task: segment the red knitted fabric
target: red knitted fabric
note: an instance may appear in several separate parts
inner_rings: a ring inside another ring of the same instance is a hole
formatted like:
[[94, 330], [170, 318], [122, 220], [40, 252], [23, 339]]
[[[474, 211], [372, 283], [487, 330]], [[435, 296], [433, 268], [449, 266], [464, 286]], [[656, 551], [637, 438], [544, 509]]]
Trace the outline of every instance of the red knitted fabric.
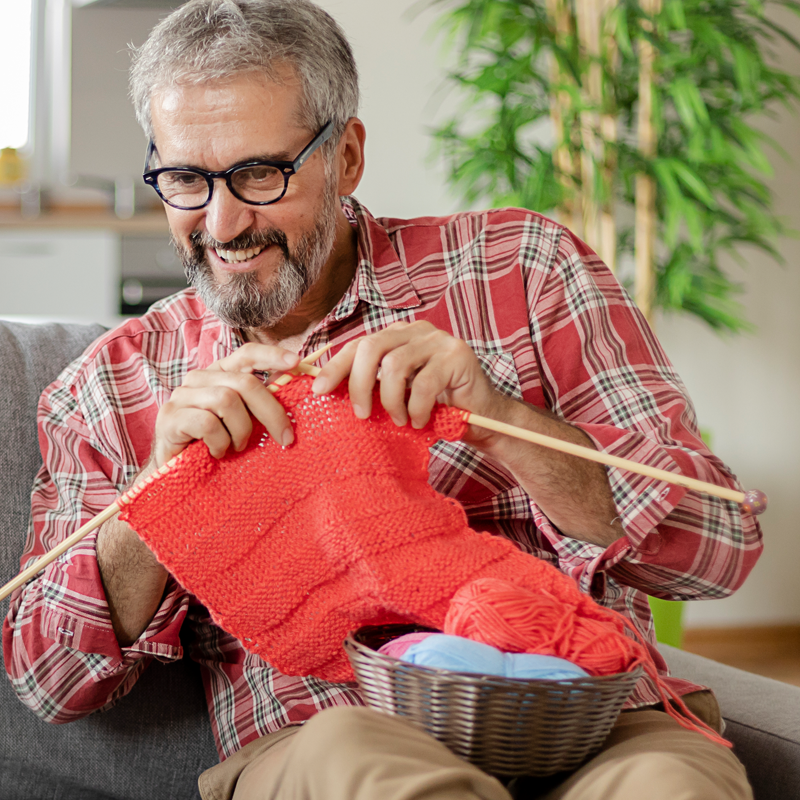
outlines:
[[120, 501], [122, 515], [175, 577], [207, 607], [216, 623], [286, 675], [313, 675], [331, 682], [355, 679], [341, 643], [347, 634], [363, 625], [407, 621], [474, 638], [508, 651], [546, 653], [569, 659], [595, 675], [626, 671], [640, 664], [665, 692], [645, 645], [625, 635], [627, 621], [580, 592], [575, 583], [552, 566], [525, 553], [503, 538], [471, 530], [461, 505], [436, 493], [428, 483], [429, 446], [439, 439], [458, 439], [466, 429], [460, 411], [438, 405], [428, 426], [420, 431], [396, 427], [382, 408], [376, 391], [371, 419], [356, 419], [344, 387], [329, 396], [314, 397], [308, 377], [292, 381], [276, 393], [294, 424], [295, 442], [286, 448], [269, 439], [257, 422], [247, 450], [215, 460], [200, 441], [189, 446], [169, 473], [155, 476], [145, 490], [128, 492]]

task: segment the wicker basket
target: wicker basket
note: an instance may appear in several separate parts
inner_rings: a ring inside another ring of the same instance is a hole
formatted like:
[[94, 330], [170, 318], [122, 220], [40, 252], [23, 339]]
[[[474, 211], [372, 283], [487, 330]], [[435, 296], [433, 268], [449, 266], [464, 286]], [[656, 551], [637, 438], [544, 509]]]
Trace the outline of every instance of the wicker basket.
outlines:
[[556, 681], [513, 679], [453, 672], [414, 665], [375, 652], [384, 643], [403, 634], [426, 629], [412, 625], [366, 626], [346, 638], [344, 645], [359, 682], [361, 693], [370, 707], [406, 718], [420, 726], [458, 755], [491, 774], [508, 777], [522, 775], [545, 776], [576, 768], [603, 744], [621, 709], [642, 673], [641, 667], [631, 672], [607, 676]]

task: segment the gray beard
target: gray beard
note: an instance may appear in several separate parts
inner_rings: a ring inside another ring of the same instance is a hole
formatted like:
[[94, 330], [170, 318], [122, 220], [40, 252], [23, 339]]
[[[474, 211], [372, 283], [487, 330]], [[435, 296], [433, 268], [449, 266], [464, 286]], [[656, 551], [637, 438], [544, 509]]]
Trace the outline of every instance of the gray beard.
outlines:
[[[190, 248], [185, 248], [173, 238], [173, 243], [182, 262], [187, 279], [207, 308], [223, 322], [233, 328], [252, 330], [273, 327], [298, 305], [304, 295], [318, 279], [334, 247], [339, 202], [333, 186], [326, 186], [324, 205], [314, 228], [301, 237], [294, 248], [290, 250], [285, 233], [275, 227], [242, 234], [229, 242], [221, 243], [204, 233], [196, 232], [190, 236]], [[213, 273], [206, 254], [206, 248], [213, 247], [230, 250], [276, 245], [283, 252], [283, 259], [276, 272], [267, 285], [263, 285], [255, 274], [247, 273], [233, 273], [221, 284]]]

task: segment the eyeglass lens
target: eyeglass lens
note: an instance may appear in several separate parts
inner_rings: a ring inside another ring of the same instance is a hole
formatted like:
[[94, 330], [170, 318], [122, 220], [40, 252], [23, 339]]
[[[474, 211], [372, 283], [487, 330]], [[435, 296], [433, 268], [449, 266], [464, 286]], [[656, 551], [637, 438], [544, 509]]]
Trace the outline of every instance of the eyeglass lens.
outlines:
[[[230, 184], [235, 195], [245, 201], [257, 203], [267, 203], [280, 197], [284, 190], [285, 180], [283, 172], [277, 168], [266, 165], [244, 166], [234, 171], [230, 177]], [[213, 185], [203, 175], [187, 170], [170, 170], [160, 173], [157, 178], [158, 187], [165, 200], [177, 206], [188, 208], [199, 208], [209, 200]]]

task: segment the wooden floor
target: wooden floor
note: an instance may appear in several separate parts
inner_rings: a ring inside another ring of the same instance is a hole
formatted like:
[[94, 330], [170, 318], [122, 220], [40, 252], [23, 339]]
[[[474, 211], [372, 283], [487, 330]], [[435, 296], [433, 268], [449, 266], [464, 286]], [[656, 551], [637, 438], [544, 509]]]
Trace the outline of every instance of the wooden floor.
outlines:
[[743, 628], [690, 629], [684, 632], [683, 649], [735, 667], [781, 681], [800, 686], [800, 625]]

